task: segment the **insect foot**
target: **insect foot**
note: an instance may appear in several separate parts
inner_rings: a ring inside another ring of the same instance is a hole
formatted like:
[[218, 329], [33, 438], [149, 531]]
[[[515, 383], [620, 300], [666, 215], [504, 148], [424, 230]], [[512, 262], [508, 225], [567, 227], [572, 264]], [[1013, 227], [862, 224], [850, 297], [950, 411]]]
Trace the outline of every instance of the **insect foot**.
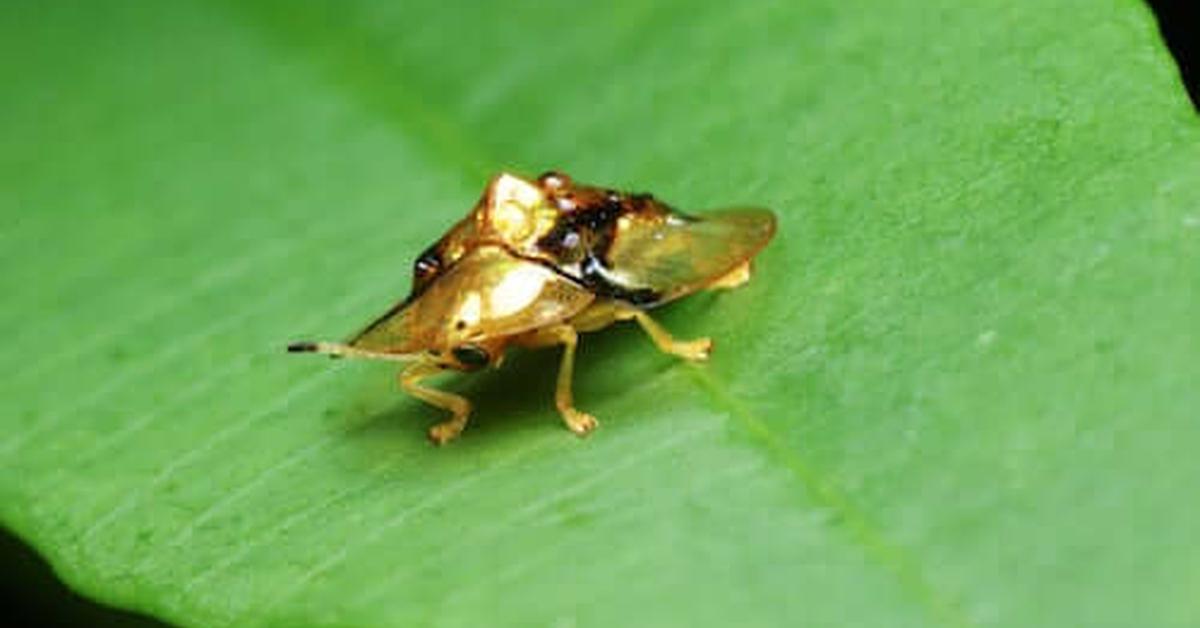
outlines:
[[465, 421], [460, 421], [455, 418], [450, 420], [436, 424], [429, 429], [428, 434], [430, 441], [439, 446], [443, 445], [459, 436], [465, 427]]
[[709, 338], [701, 338], [691, 341], [681, 342], [677, 342], [675, 349], [676, 354], [685, 359], [692, 361], [705, 361], [709, 359], [711, 355], [713, 346], [713, 341]]
[[564, 421], [572, 432], [581, 437], [585, 437], [598, 426], [598, 422], [594, 416], [572, 409], [562, 411]]

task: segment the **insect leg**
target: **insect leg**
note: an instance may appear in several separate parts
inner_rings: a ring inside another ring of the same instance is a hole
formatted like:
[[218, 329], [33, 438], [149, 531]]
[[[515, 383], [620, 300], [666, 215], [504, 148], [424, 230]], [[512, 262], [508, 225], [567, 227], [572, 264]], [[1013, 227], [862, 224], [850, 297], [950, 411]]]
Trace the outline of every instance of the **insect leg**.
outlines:
[[689, 341], [675, 340], [668, 331], [655, 321], [643, 310], [631, 307], [625, 307], [618, 313], [618, 317], [622, 320], [634, 319], [642, 328], [661, 351], [692, 361], [702, 361], [708, 359], [712, 348], [712, 341], [708, 338], [701, 338]]
[[472, 408], [468, 400], [458, 395], [421, 385], [420, 380], [445, 371], [435, 363], [422, 361], [413, 364], [400, 373], [399, 379], [401, 387], [411, 395], [431, 405], [450, 411], [453, 415], [450, 419], [432, 426], [428, 433], [430, 439], [437, 445], [441, 445], [457, 437], [465, 427]]
[[577, 435], [584, 436], [597, 427], [598, 421], [591, 415], [578, 410], [574, 407], [572, 387], [574, 360], [578, 334], [572, 326], [563, 324], [540, 329], [523, 340], [522, 345], [533, 347], [562, 344], [563, 350], [557, 381], [555, 400], [557, 408], [568, 428]]

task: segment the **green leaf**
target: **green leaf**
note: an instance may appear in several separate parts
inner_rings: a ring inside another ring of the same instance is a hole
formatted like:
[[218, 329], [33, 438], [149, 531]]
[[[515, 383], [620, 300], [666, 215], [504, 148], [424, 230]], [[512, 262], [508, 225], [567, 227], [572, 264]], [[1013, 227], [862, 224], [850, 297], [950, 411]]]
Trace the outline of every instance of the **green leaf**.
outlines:
[[[1193, 493], [1200, 470], [1200, 130], [1146, 8], [1134, 2], [818, 3], [799, 3], [363, 3], [8, 3], [1, 9], [0, 198], [5, 330], [0, 520], [47, 556], [68, 583], [89, 596], [187, 625], [676, 625], [953, 626], [1194, 625], [1200, 622], [1200, 508]], [[679, 337], [712, 336], [718, 345], [711, 363], [692, 367], [657, 353], [637, 331], [623, 327], [582, 338], [575, 398], [603, 424], [584, 442], [563, 429], [551, 404], [556, 352], [516, 354], [503, 370], [445, 382], [478, 402], [476, 418], [461, 440], [437, 450], [423, 436], [439, 413], [394, 391], [392, 366], [285, 356], [288, 340], [345, 336], [406, 292], [411, 259], [472, 206], [488, 174], [504, 169], [531, 174], [554, 167], [589, 182], [651, 192], [685, 209], [752, 203], [776, 209], [782, 228], [746, 288], [672, 305], [659, 318]]]

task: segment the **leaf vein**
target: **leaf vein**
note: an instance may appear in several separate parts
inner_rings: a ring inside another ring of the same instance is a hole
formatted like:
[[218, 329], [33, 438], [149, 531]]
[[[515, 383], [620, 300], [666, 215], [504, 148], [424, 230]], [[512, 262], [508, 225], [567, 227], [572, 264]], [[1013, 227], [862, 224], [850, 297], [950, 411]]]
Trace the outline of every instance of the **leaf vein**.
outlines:
[[839, 515], [839, 520], [845, 524], [850, 539], [860, 546], [866, 555], [893, 575], [899, 582], [902, 588], [915, 598], [939, 624], [956, 628], [964, 628], [976, 625], [961, 609], [958, 601], [940, 591], [928, 580], [919, 564], [904, 548], [887, 538], [878, 525], [863, 512], [827, 477], [784, 443], [772, 430], [769, 424], [751, 411], [701, 365], [687, 365], [692, 378], [712, 399], [766, 447], [768, 451], [785, 465], [817, 503]]

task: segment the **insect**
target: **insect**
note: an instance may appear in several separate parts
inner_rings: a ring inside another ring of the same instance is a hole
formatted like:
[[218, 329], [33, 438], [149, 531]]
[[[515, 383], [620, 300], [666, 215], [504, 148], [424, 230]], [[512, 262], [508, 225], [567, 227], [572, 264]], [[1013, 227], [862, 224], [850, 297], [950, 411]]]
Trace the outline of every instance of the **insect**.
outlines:
[[648, 310], [700, 290], [738, 287], [750, 279], [752, 258], [771, 240], [777, 224], [773, 213], [766, 209], [738, 208], [688, 216], [647, 194], [634, 194], [575, 183], [563, 173], [549, 172], [532, 181], [506, 173], [492, 178], [474, 209], [415, 260], [410, 294], [345, 343], [301, 342], [289, 345], [287, 351], [408, 362], [398, 379], [406, 392], [452, 415], [428, 430], [431, 441], [441, 445], [457, 437], [466, 425], [473, 406], [465, 397], [426, 386], [423, 380], [446, 371], [470, 372], [501, 365], [507, 348], [563, 346], [555, 397], [556, 405], [567, 427], [581, 437], [597, 427], [596, 418], [575, 408], [571, 390], [577, 336], [622, 321], [635, 320], [660, 350], [687, 360], [707, 360], [712, 347], [711, 339], [676, 340], [648, 314]]

